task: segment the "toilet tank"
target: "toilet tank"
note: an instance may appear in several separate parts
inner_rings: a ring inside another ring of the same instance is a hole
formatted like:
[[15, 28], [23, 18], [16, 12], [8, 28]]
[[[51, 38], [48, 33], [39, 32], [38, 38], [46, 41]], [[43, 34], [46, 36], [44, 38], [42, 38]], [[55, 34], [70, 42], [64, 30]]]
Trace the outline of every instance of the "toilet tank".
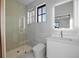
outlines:
[[33, 52], [35, 57], [38, 58], [45, 58], [45, 45], [41, 43], [37, 44], [37, 45], [33, 47]]

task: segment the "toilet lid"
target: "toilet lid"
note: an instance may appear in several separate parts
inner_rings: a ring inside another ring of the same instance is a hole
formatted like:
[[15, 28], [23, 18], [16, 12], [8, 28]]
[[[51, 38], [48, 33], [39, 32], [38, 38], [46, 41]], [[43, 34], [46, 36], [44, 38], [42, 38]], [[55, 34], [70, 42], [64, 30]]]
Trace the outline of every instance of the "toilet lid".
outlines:
[[37, 45], [33, 47], [33, 50], [37, 51], [42, 49], [45, 48], [45, 45], [41, 43], [37, 44]]

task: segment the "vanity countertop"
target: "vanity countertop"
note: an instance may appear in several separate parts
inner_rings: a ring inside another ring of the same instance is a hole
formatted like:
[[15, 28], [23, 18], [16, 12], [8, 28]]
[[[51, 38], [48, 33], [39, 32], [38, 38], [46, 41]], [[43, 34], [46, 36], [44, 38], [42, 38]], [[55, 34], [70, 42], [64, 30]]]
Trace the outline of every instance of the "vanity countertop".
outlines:
[[54, 37], [49, 37], [45, 39], [48, 41], [52, 41], [60, 43], [69, 44], [70, 44], [74, 45], [79, 46], [79, 40], [77, 39], [66, 38]]

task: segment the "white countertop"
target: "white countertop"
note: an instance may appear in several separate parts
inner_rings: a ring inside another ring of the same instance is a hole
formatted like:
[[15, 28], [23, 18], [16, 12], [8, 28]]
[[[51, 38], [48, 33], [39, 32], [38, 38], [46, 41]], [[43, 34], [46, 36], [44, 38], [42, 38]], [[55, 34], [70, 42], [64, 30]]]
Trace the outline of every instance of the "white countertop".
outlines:
[[79, 40], [77, 39], [66, 38], [54, 37], [49, 37], [45, 39], [48, 41], [54, 41], [60, 43], [69, 44], [79, 46]]

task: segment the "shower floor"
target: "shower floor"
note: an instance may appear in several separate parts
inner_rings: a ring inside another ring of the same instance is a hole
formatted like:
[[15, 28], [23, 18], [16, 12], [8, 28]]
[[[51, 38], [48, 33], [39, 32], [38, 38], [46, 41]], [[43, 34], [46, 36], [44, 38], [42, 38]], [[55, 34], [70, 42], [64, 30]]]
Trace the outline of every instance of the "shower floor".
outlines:
[[30, 53], [24, 54], [17, 57], [18, 58], [35, 58], [32, 52]]

